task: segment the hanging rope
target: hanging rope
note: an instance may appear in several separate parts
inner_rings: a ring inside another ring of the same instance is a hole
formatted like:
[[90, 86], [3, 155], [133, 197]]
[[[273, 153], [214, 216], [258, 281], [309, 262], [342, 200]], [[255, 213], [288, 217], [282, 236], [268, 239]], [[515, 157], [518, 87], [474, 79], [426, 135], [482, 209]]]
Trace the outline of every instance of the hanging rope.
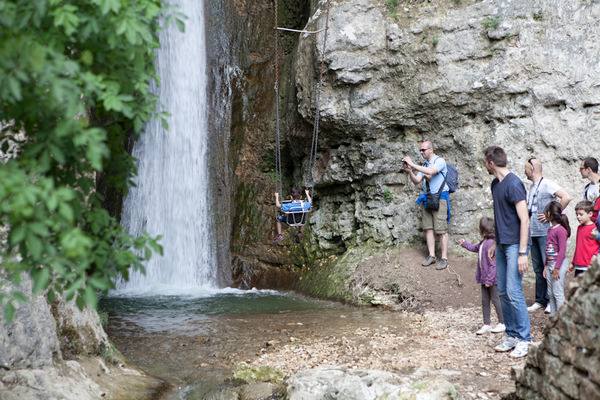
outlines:
[[326, 7], [326, 17], [325, 28], [313, 31], [303, 30], [298, 30], [278, 27], [278, 0], [273, 0], [274, 4], [275, 31], [275, 55], [274, 60], [275, 80], [274, 84], [275, 98], [275, 168], [277, 192], [282, 193], [281, 141], [280, 120], [280, 105], [279, 82], [280, 77], [279, 44], [279, 30], [284, 31], [305, 33], [306, 34], [317, 34], [324, 31], [322, 56], [320, 61], [319, 76], [315, 85], [315, 117], [314, 121], [311, 148], [309, 155], [308, 172], [304, 177], [308, 177], [309, 181], [305, 181], [305, 186], [312, 188], [313, 184], [312, 170], [315, 162], [318, 149], [318, 145], [320, 118], [320, 91], [326, 70], [324, 56], [326, 47], [328, 32], [330, 4], [331, 0], [327, 0]]
[[313, 127], [313, 133], [310, 153], [309, 158], [308, 171], [307, 175], [309, 180], [305, 185], [311, 188], [314, 184], [312, 171], [315, 162], [318, 149], [318, 145], [320, 121], [320, 91], [326, 70], [325, 65], [325, 54], [328, 32], [329, 22], [330, 0], [327, 0], [326, 8], [325, 25], [323, 39], [323, 43], [319, 71], [319, 76], [315, 85], [315, 115]]
[[275, 118], [276, 116], [275, 127], [276, 134], [275, 141], [275, 163], [276, 185], [276, 189], [277, 193], [282, 194], [282, 179], [281, 156], [281, 143], [280, 120], [280, 105], [279, 82], [280, 75], [279, 66], [279, 33], [277, 29], [278, 25], [278, 0], [274, 0], [274, 5], [275, 27], [274, 31], [275, 37], [275, 59], [274, 57], [275, 71], [274, 89], [275, 93]]

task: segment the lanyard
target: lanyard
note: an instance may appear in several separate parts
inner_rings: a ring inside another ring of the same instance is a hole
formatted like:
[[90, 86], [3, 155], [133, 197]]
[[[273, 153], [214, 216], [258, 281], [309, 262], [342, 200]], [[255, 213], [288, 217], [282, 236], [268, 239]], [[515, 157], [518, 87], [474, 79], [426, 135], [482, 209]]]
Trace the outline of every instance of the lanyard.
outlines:
[[539, 182], [538, 183], [535, 191], [533, 194], [533, 196], [530, 196], [529, 204], [528, 205], [528, 211], [532, 214], [534, 202], [535, 203], [536, 209], [536, 211], [538, 211], [537, 202], [537, 197], [540, 186], [544, 178], [542, 177], [541, 177]]

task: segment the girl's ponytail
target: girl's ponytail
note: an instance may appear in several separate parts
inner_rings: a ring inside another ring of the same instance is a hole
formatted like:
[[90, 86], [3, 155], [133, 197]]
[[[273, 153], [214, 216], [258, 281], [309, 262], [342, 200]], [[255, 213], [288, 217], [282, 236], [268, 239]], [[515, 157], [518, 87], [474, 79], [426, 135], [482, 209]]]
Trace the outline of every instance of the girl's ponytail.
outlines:
[[546, 207], [544, 211], [545, 215], [549, 216], [549, 221], [554, 222], [561, 225], [565, 229], [567, 233], [567, 237], [570, 237], [571, 231], [568, 219], [566, 215], [562, 213], [562, 207], [560, 203], [556, 201], [551, 201]]

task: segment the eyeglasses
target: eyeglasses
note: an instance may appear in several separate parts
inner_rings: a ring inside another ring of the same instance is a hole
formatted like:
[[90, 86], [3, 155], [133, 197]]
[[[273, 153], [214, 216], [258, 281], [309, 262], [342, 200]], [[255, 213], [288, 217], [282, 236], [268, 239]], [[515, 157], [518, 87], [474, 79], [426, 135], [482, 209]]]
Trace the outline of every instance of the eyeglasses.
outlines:
[[424, 148], [426, 149], [419, 149], [419, 152], [424, 152], [430, 149], [428, 148]]

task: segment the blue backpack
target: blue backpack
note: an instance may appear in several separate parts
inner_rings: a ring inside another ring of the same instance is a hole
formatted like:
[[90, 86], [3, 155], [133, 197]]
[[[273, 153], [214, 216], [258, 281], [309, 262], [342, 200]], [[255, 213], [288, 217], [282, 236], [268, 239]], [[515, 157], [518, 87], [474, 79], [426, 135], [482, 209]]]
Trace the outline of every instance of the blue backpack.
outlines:
[[447, 168], [447, 172], [445, 177], [449, 190], [450, 193], [453, 193], [457, 191], [459, 186], [459, 175], [458, 171], [454, 165], [452, 164], [446, 163]]

